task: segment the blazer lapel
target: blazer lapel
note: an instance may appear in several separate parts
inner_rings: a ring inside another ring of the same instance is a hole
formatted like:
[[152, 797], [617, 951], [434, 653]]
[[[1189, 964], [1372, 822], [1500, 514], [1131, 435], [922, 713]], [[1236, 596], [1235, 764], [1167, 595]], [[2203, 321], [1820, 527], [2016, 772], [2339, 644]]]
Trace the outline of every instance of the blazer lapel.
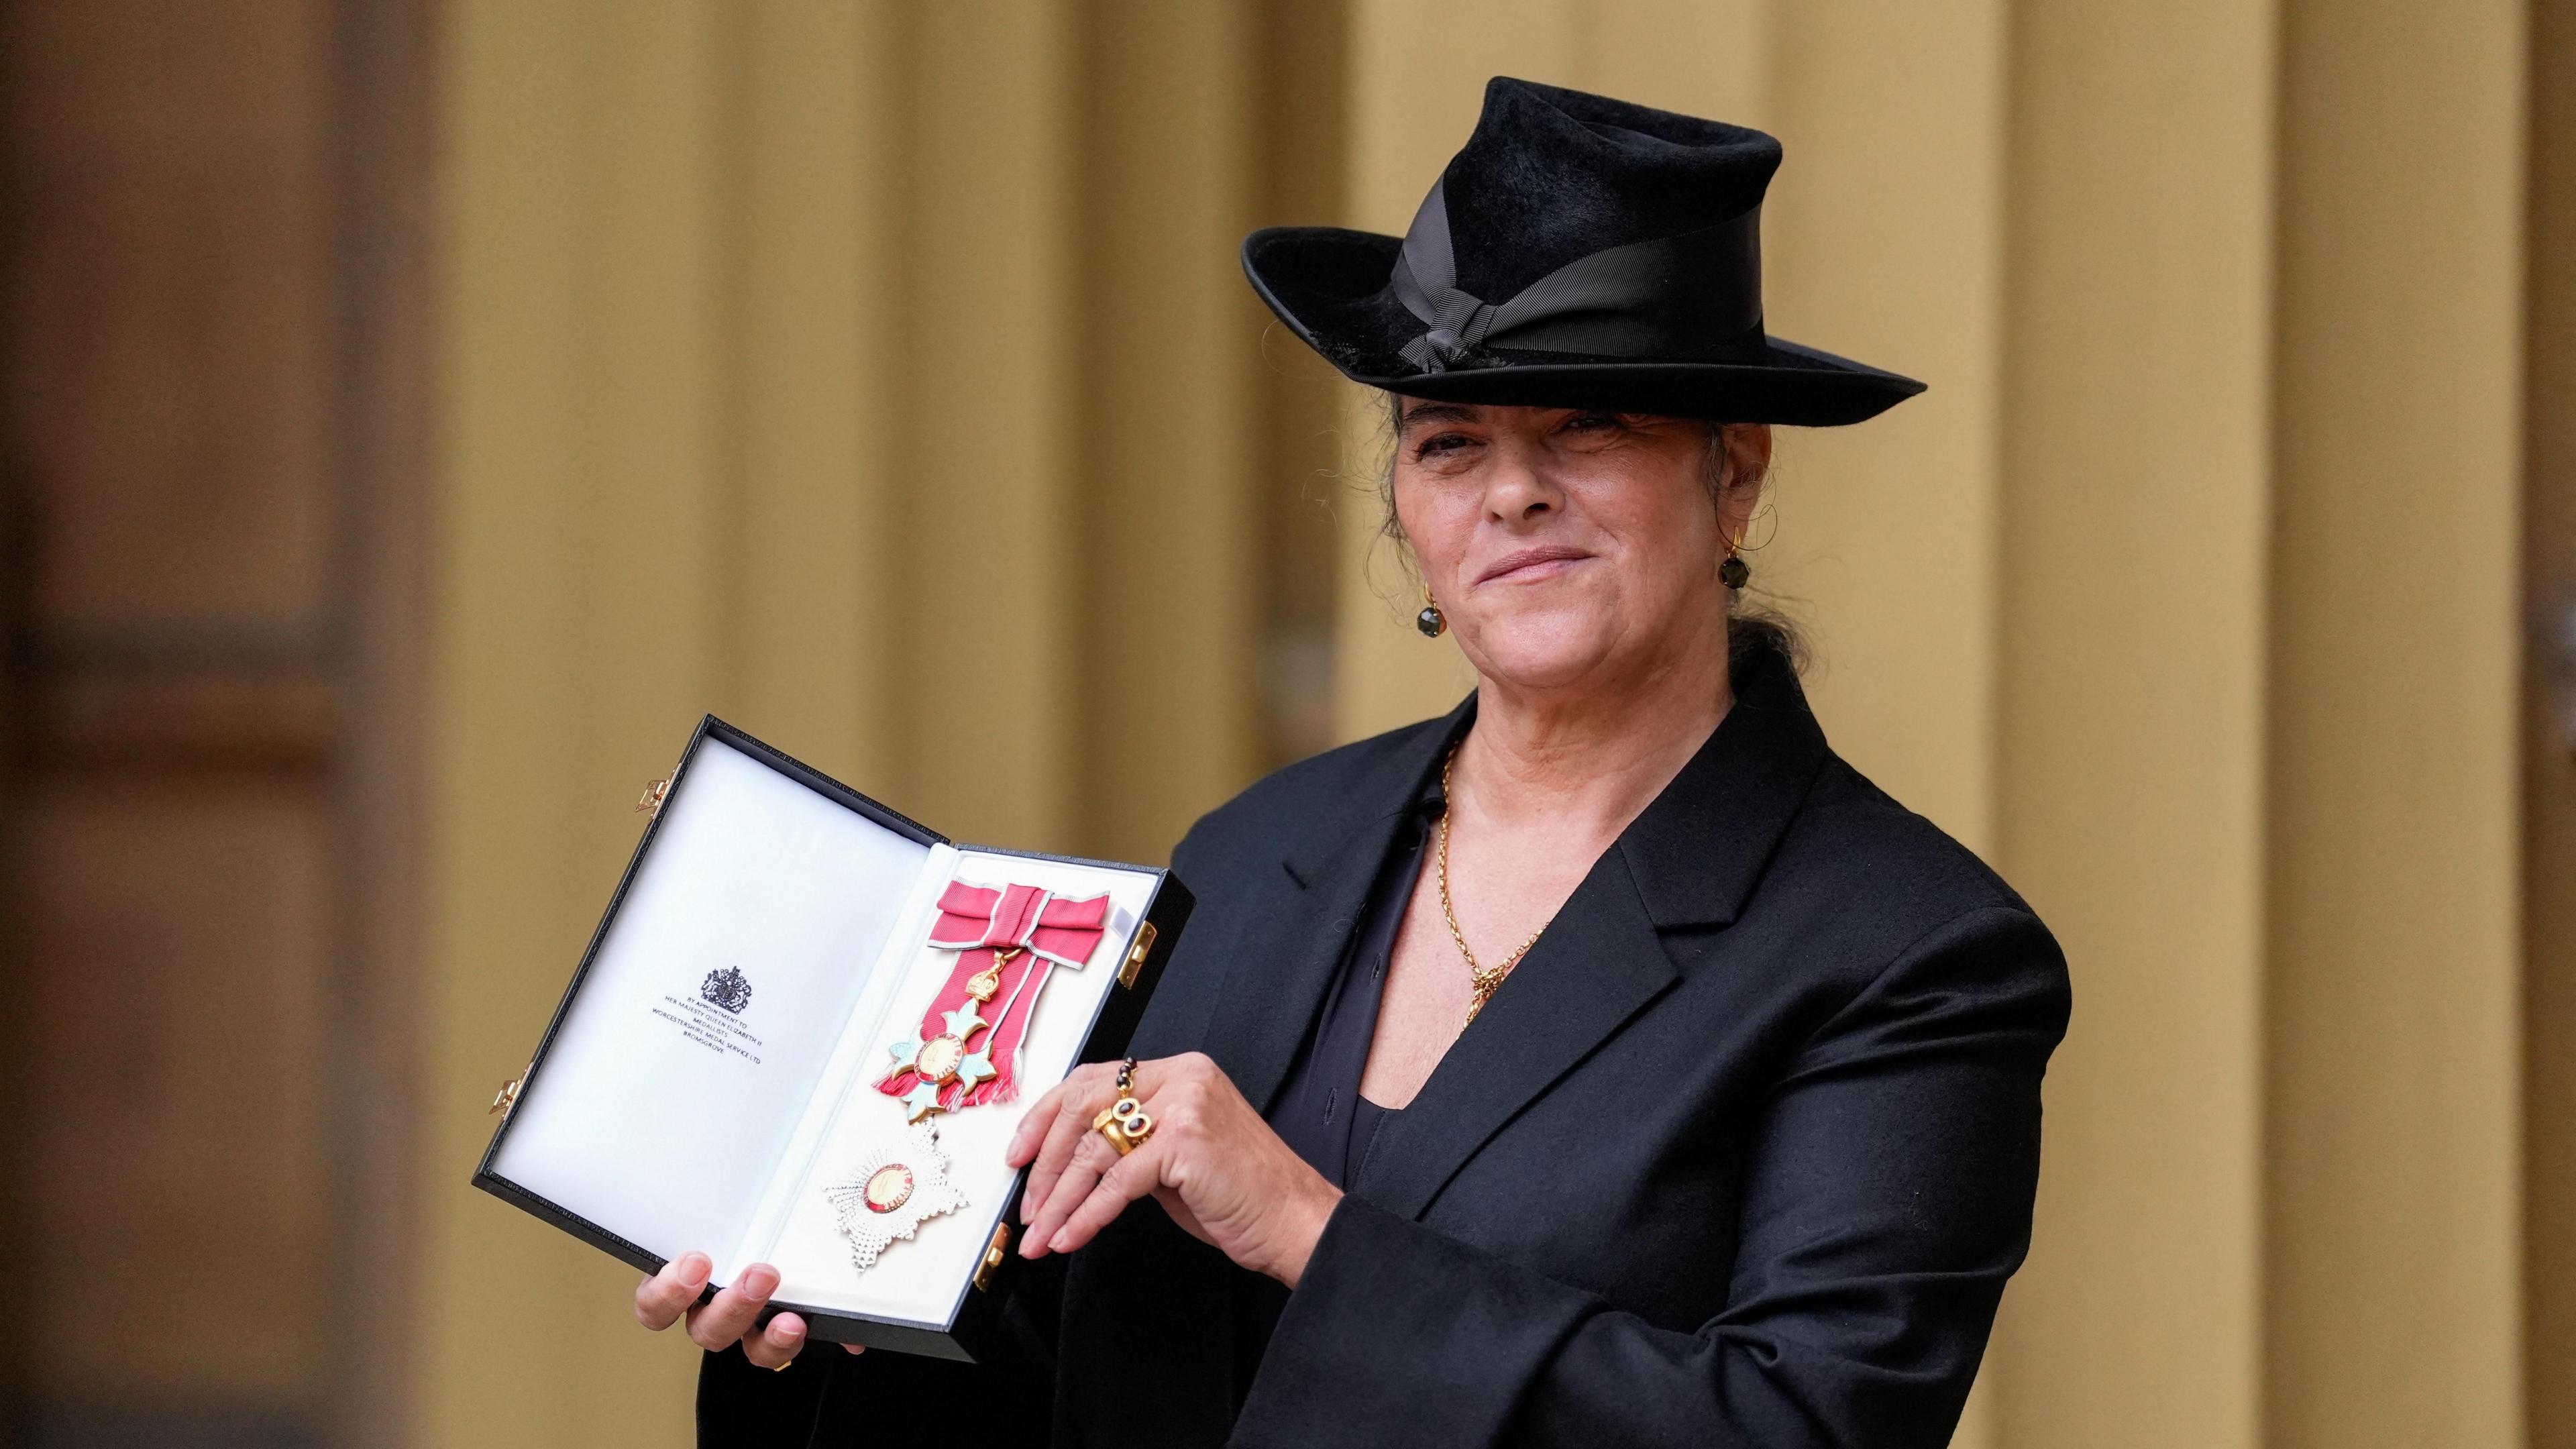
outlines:
[[1420, 1217], [1460, 1168], [1515, 1116], [1668, 989], [1679, 975], [1660, 931], [1721, 926], [1735, 919], [1830, 753], [1786, 661], [1764, 652], [1741, 661], [1735, 680], [1736, 698], [1720, 728], [1589, 872], [1527, 955], [1432, 1073], [1419, 1095], [1379, 1134], [1354, 1186], [1367, 1200], [1408, 1217]]
[[1640, 901], [1619, 850], [1608, 850], [1470, 1027], [1449, 1050], [1416, 1097], [1375, 1140], [1355, 1187], [1364, 1198], [1405, 1217], [1418, 1217], [1459, 1168], [1504, 1124], [1673, 983], [1677, 973]]
[[1415, 800], [1473, 714], [1472, 695], [1448, 716], [1401, 740], [1347, 787], [1339, 804], [1292, 844], [1265, 900], [1242, 937], [1206, 1035], [1207, 1050], [1252, 1105], [1266, 1114], [1309, 1033], [1407, 807]]

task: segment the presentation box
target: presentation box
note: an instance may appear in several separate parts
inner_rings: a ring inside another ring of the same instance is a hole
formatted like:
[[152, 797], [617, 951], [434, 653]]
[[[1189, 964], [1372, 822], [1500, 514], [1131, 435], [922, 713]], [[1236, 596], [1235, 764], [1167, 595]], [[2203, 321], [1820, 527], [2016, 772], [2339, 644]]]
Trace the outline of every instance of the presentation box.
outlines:
[[1120, 1057], [1192, 908], [1187, 888], [1163, 869], [956, 843], [708, 715], [673, 773], [638, 806], [653, 816], [525, 1073], [494, 1102], [502, 1118], [472, 1182], [647, 1273], [689, 1249], [714, 1258], [710, 1294], [758, 1261], [781, 1273], [772, 1308], [804, 1315], [813, 1338], [970, 1361], [989, 1353], [1002, 1291], [1023, 1261], [1010, 1249], [1020, 1175], [1002, 1156], [1022, 1108], [1081, 1063]]

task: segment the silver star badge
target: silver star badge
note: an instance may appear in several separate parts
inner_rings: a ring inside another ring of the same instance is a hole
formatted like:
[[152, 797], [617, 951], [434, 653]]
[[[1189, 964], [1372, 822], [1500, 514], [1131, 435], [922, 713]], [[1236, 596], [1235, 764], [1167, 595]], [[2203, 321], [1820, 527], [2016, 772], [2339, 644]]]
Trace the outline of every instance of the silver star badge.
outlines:
[[911, 1239], [925, 1221], [967, 1206], [969, 1201], [948, 1177], [948, 1160], [938, 1145], [936, 1129], [918, 1124], [909, 1127], [900, 1142], [882, 1145], [863, 1156], [840, 1183], [824, 1191], [836, 1213], [840, 1231], [850, 1243], [854, 1265], [862, 1273], [873, 1267], [881, 1253], [896, 1239]]

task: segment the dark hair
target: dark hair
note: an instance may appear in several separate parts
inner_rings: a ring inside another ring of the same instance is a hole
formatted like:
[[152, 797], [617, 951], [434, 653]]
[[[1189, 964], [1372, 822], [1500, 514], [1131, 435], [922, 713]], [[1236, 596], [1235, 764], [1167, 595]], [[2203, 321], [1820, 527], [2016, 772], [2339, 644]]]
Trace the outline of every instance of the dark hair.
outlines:
[[[1758, 651], [1778, 654], [1795, 670], [1803, 674], [1811, 655], [1805, 635], [1795, 621], [1771, 605], [1748, 601], [1743, 590], [1728, 590], [1728, 645], [1738, 660]], [[1376, 471], [1375, 488], [1380, 505], [1380, 526], [1370, 548], [1383, 541], [1392, 543], [1407, 574], [1420, 583], [1419, 570], [1395, 509], [1393, 488], [1401, 429], [1401, 397], [1397, 393], [1381, 391], [1386, 407], [1382, 422], [1386, 432], [1385, 462]], [[1724, 438], [1727, 424], [1701, 421], [1708, 438], [1702, 481], [1714, 508], [1729, 487], [1762, 487], [1768, 480], [1768, 471], [1730, 481], [1726, 475]]]

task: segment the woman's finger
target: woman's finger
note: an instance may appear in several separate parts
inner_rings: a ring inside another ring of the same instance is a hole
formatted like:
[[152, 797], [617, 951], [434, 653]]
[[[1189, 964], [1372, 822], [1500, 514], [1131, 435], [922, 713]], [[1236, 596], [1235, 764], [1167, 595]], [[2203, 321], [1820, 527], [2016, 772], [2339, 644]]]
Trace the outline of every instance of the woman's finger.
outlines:
[[1107, 1105], [1115, 1082], [1104, 1067], [1094, 1066], [1079, 1069], [1062, 1084], [1061, 1094], [1056, 1099], [1056, 1111], [1046, 1122], [1043, 1141], [1031, 1165], [1022, 1196], [1022, 1221], [1033, 1222], [1036, 1207], [1047, 1202], [1101, 1107]]
[[744, 1355], [756, 1366], [774, 1370], [783, 1368], [792, 1361], [805, 1342], [807, 1329], [804, 1321], [798, 1314], [783, 1312], [776, 1315], [766, 1324], [743, 1338]]
[[1034, 1160], [1043, 1141], [1046, 1128], [1059, 1108], [1063, 1097], [1075, 1084], [1075, 1077], [1069, 1076], [1039, 1096], [1023, 1113], [1006, 1148], [1005, 1159], [1008, 1165], [1016, 1168]]
[[733, 1285], [719, 1291], [713, 1301], [688, 1313], [689, 1337], [703, 1349], [719, 1352], [744, 1336], [778, 1286], [779, 1274], [767, 1264], [754, 1264], [744, 1270]]
[[1067, 1254], [1084, 1246], [1137, 1199], [1153, 1192], [1159, 1181], [1160, 1153], [1168, 1149], [1149, 1144], [1113, 1161], [1092, 1191], [1077, 1203], [1046, 1243], [1048, 1251]]
[[640, 1324], [658, 1332], [672, 1326], [699, 1297], [713, 1268], [707, 1254], [691, 1251], [666, 1262], [659, 1271], [640, 1280], [636, 1294], [635, 1313]]
[[1120, 1159], [1108, 1141], [1096, 1132], [1086, 1132], [1085, 1138], [1072, 1149], [1067, 1164], [1029, 1224], [1023, 1244], [1023, 1255], [1033, 1258], [1043, 1256], [1049, 1242], [1068, 1217], [1091, 1194], [1104, 1174]]

